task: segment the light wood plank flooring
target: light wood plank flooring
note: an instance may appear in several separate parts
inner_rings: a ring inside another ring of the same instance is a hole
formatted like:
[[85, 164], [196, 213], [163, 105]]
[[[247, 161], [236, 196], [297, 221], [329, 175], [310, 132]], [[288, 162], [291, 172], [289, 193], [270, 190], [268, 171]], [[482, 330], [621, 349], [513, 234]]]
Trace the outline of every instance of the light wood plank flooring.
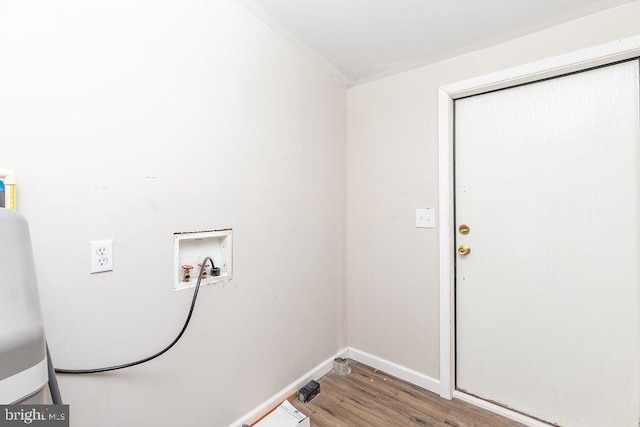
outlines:
[[408, 426], [451, 427], [522, 427], [523, 425], [455, 399], [448, 401], [433, 393], [354, 361], [349, 361], [353, 372], [346, 376], [339, 376], [331, 372], [320, 379], [321, 393], [307, 404], [300, 403], [295, 396], [289, 400], [296, 408], [310, 417], [312, 427], [395, 427]]

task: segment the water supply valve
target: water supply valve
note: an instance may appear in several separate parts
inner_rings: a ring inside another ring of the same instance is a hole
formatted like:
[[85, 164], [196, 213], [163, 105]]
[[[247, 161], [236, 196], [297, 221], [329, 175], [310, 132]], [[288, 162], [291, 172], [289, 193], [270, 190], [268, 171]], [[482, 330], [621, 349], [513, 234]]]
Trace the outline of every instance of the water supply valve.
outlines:
[[208, 275], [207, 270], [209, 266], [209, 264], [206, 264], [203, 269], [203, 265], [200, 263], [198, 263], [198, 267], [202, 270], [202, 279], [206, 279]]
[[183, 279], [181, 279], [185, 282], [188, 282], [190, 279], [191, 278], [190, 273], [190, 269], [191, 271], [194, 267], [191, 265], [182, 265], [183, 273]]

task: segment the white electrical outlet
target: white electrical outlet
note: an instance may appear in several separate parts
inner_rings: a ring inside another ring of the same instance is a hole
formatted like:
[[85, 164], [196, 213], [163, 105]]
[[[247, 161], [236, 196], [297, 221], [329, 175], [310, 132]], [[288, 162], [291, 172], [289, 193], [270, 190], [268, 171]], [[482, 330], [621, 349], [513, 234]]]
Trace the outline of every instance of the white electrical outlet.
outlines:
[[91, 241], [91, 274], [109, 271], [113, 271], [113, 253], [112, 240], [104, 240], [102, 241]]
[[416, 210], [416, 228], [435, 228], [435, 208], [420, 208]]

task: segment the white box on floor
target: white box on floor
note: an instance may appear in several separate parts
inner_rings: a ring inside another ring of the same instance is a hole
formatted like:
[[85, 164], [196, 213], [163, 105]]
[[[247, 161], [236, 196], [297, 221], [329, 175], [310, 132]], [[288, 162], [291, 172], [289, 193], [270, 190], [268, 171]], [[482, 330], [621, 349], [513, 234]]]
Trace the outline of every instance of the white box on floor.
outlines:
[[282, 404], [277, 407], [264, 418], [254, 425], [254, 427], [310, 427], [310, 422], [309, 417], [299, 411], [289, 402], [285, 400]]

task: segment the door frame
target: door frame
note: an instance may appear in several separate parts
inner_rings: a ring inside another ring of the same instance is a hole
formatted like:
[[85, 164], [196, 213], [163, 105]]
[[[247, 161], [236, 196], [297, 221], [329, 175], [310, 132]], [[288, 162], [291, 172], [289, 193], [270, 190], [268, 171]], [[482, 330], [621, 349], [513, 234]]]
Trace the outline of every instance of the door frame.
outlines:
[[454, 158], [453, 154], [454, 122], [454, 101], [460, 98], [554, 77], [633, 58], [640, 56], [640, 36], [635, 36], [589, 48], [466, 80], [440, 87], [438, 91], [439, 161], [439, 215], [440, 219], [439, 242], [440, 334], [440, 396], [447, 399], [455, 397], [531, 426], [546, 426], [548, 425], [521, 414], [455, 390], [455, 307], [454, 290], [455, 284], [454, 185]]

